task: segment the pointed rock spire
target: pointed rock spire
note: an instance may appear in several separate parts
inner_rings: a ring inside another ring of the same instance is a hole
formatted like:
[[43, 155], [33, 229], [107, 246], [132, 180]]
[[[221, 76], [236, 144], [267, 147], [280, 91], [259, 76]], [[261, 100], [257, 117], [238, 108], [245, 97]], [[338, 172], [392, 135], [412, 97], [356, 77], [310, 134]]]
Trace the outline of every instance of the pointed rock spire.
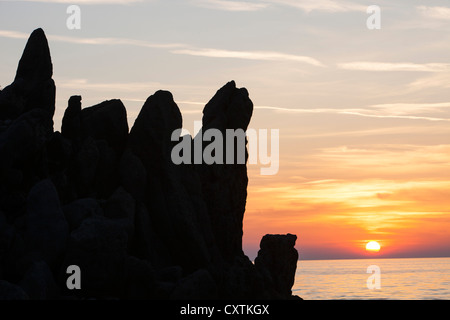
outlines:
[[8, 119], [13, 120], [17, 118], [21, 115], [33, 109], [41, 109], [46, 111], [50, 119], [54, 116], [56, 89], [55, 84], [52, 78], [53, 70], [49, 47], [44, 31], [41, 29], [36, 29], [30, 36], [18, 65], [16, 75], [13, 83], [0, 92], [0, 120], [4, 120]]
[[19, 63], [16, 75], [15, 80], [22, 79], [30, 81], [45, 81], [51, 78], [53, 73], [53, 68], [47, 39], [43, 30], [40, 28], [33, 31], [29, 38]]

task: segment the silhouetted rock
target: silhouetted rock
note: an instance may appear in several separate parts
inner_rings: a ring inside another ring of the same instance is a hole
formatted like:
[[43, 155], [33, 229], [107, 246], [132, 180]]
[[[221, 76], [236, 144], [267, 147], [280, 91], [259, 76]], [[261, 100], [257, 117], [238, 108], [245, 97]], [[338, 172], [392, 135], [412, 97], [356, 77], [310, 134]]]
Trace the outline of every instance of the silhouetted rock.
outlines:
[[128, 299], [150, 299], [159, 298], [157, 292], [157, 281], [155, 271], [149, 262], [135, 257], [127, 257], [125, 261], [124, 272], [124, 296]]
[[52, 273], [48, 265], [43, 261], [37, 261], [32, 264], [30, 268], [26, 273], [23, 280], [20, 283], [20, 285], [27, 294], [30, 299], [35, 300], [39, 300], [54, 299], [58, 297], [59, 291], [57, 285], [55, 281]]
[[11, 225], [6, 221], [6, 217], [0, 212], [0, 276], [4, 279], [8, 279], [8, 281], [16, 283], [21, 280], [26, 270], [21, 267], [21, 259], [26, 253], [26, 247], [22, 236], [15, 226]]
[[171, 140], [171, 135], [174, 130], [182, 128], [182, 118], [178, 107], [174, 101], [171, 92], [160, 90], [146, 100], [130, 132], [128, 146], [141, 160], [144, 165], [149, 172], [169, 163], [171, 150], [174, 144]]
[[97, 140], [96, 143], [97, 149], [99, 153], [99, 156], [97, 168], [95, 175], [94, 186], [95, 191], [98, 198], [106, 198], [110, 195], [119, 187], [120, 179], [119, 169], [120, 167], [120, 155], [104, 140]]
[[4, 280], [0, 280], [0, 300], [28, 300], [29, 298], [25, 291], [19, 286]]
[[124, 106], [120, 100], [112, 100], [103, 102], [95, 106], [81, 109], [81, 96], [72, 96], [69, 101], [69, 105], [64, 116], [62, 126], [62, 135], [72, 143], [72, 149], [74, 153], [73, 160], [69, 166], [68, 179], [73, 182], [75, 191], [78, 197], [97, 197], [104, 198], [109, 196], [119, 185], [119, 162], [128, 138], [128, 127], [126, 111]]
[[222, 268], [222, 276], [220, 284], [220, 297], [227, 299], [269, 299], [274, 297], [271, 294], [272, 292], [266, 290], [264, 278], [257, 270], [248, 257], [242, 253], [235, 256], [232, 262], [226, 262]]
[[69, 175], [78, 196], [82, 198], [87, 197], [96, 197], [95, 186], [95, 179], [100, 157], [98, 148], [96, 142], [89, 136], [82, 144], [78, 153], [76, 153], [69, 169]]
[[[164, 91], [159, 91], [147, 99], [130, 132], [129, 141], [129, 148], [141, 161], [147, 174], [146, 193], [145, 198], [150, 217], [149, 222], [156, 226], [155, 231], [165, 246], [171, 253], [171, 260], [166, 262], [182, 265], [190, 271], [206, 266], [209, 262], [210, 257], [205, 240], [202, 236], [202, 231], [199, 227], [199, 216], [206, 215], [205, 208], [199, 208], [192, 202], [184, 185], [180, 182], [181, 174], [180, 168], [171, 162], [171, 151], [176, 142], [171, 141], [172, 132], [182, 127], [181, 114], [170, 92]], [[177, 239], [184, 239], [180, 243]]]
[[127, 149], [123, 154], [120, 161], [119, 167], [120, 181], [125, 190], [131, 194], [135, 200], [143, 202], [145, 201], [145, 197], [147, 181], [147, 171], [139, 157], [136, 156], [131, 150]]
[[48, 43], [44, 31], [40, 28], [33, 31], [29, 38], [19, 63], [15, 79], [22, 79], [39, 82], [47, 80], [51, 78], [53, 73], [52, 65]]
[[13, 83], [0, 92], [0, 119], [14, 119], [24, 113], [34, 109], [38, 109], [45, 110], [49, 119], [52, 119], [55, 109], [55, 95], [56, 91], [54, 82], [52, 78], [53, 69], [47, 40], [42, 29], [37, 29], [31, 35], [27, 43], [19, 63], [16, 75]]
[[285, 235], [266, 235], [262, 238], [257, 258], [255, 260], [255, 266], [264, 274], [270, 288], [271, 288], [283, 299], [289, 298], [292, 294], [291, 288], [294, 284], [298, 258], [298, 251], [294, 248], [297, 237], [291, 234]]
[[118, 219], [122, 218], [127, 219], [134, 221], [135, 207], [135, 200], [120, 186], [113, 194], [104, 205], [104, 211], [106, 217], [114, 219]]
[[[197, 163], [176, 165], [171, 158], [171, 151], [178, 141], [171, 141], [174, 130], [182, 128], [182, 115], [170, 91], [158, 91], [147, 99], [129, 133], [125, 106], [117, 99], [105, 101], [92, 107], [82, 108], [80, 95], [70, 98], [62, 120], [61, 133], [53, 130], [55, 87], [52, 78], [52, 65], [47, 41], [42, 30], [37, 28], [30, 37], [20, 61], [14, 83], [0, 91], [0, 299], [91, 299], [224, 299], [290, 299], [298, 254], [294, 247], [296, 236], [266, 235], [261, 242], [261, 249], [254, 265], [242, 251], [243, 219], [246, 203], [248, 178], [246, 163], [218, 164]], [[200, 140], [202, 152], [213, 142], [201, 142], [201, 135], [209, 129], [217, 129], [223, 133], [228, 129], [247, 130], [253, 111], [253, 104], [246, 89], [239, 89], [232, 80], [218, 91], [203, 110], [203, 128], [195, 138], [187, 136], [187, 142], [194, 146]], [[66, 285], [67, 269], [71, 264], [81, 268], [81, 290], [69, 290]], [[232, 146], [236, 155], [237, 143]]]
[[44, 178], [47, 170], [45, 160], [45, 145], [47, 141], [51, 136], [51, 120], [43, 110], [35, 109], [23, 114], [12, 122], [4, 132], [0, 134], [0, 175], [3, 177], [1, 183], [6, 186], [18, 186], [22, 184], [31, 184], [35, 181]]
[[95, 140], [105, 140], [111, 148], [112, 148], [119, 154], [122, 152], [126, 144], [128, 133], [127, 113], [123, 103], [119, 100], [109, 100], [94, 106], [82, 109], [81, 112], [81, 125], [83, 137], [91, 137]]
[[217, 299], [218, 295], [216, 283], [208, 271], [204, 269], [200, 269], [184, 278], [180, 282], [176, 287], [171, 295], [171, 298], [177, 300], [189, 298], [195, 300], [200, 300]]
[[62, 119], [61, 134], [66, 138], [76, 143], [81, 139], [82, 130], [81, 121], [81, 109], [82, 111], [81, 102], [81, 96], [72, 96], [69, 100], [67, 109], [65, 111], [64, 116]]
[[[243, 218], [245, 210], [248, 180], [246, 164], [239, 164], [236, 160], [235, 164], [223, 164], [203, 165], [199, 171], [202, 182], [202, 190], [211, 220], [214, 235], [222, 255], [227, 260], [232, 261], [236, 255], [242, 255]], [[233, 80], [221, 88], [205, 107], [203, 111], [203, 122], [202, 133], [211, 128], [219, 129], [225, 138], [225, 129], [238, 129], [247, 130], [253, 110], [253, 104], [249, 97], [246, 89], [238, 89]], [[201, 139], [200, 134], [194, 139]], [[226, 155], [225, 149], [222, 155]], [[207, 144], [203, 143], [204, 149]]]
[[226, 85], [219, 89], [213, 98], [208, 102], [203, 111], [203, 117], [202, 121], [204, 130], [211, 128], [215, 128], [223, 131], [226, 129], [239, 129], [247, 130], [253, 111], [253, 104], [249, 97], [248, 91], [244, 88], [236, 88], [236, 83], [233, 81], [229, 81]]
[[86, 218], [92, 217], [96, 215], [101, 216], [103, 215], [103, 210], [97, 200], [92, 198], [86, 198], [82, 199], [76, 200], [68, 204], [63, 207], [64, 214], [69, 225], [70, 231], [77, 229]]
[[127, 255], [128, 236], [126, 230], [118, 223], [109, 219], [100, 216], [96, 216], [84, 220], [80, 226], [71, 233], [64, 263], [63, 264], [63, 270], [66, 270], [69, 265], [78, 265], [82, 271], [83, 281], [83, 292], [89, 296], [119, 296], [123, 281], [123, 266], [124, 260]]
[[27, 204], [26, 227], [24, 237], [29, 251], [39, 252], [44, 260], [51, 266], [55, 266], [66, 248], [66, 244], [69, 233], [69, 229], [61, 207], [56, 189], [50, 180], [43, 180], [35, 185], [31, 190], [28, 196]]

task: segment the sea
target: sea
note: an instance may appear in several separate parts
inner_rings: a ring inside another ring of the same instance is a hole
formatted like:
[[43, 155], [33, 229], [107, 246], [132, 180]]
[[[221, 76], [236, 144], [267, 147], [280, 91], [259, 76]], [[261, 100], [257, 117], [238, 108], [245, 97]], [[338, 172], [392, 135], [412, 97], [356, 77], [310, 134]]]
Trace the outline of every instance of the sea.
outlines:
[[307, 300], [367, 300], [371, 299], [382, 300], [450, 300], [450, 258], [393, 258], [391, 259], [353, 259], [331, 260], [298, 260], [294, 286], [292, 287], [293, 294]]

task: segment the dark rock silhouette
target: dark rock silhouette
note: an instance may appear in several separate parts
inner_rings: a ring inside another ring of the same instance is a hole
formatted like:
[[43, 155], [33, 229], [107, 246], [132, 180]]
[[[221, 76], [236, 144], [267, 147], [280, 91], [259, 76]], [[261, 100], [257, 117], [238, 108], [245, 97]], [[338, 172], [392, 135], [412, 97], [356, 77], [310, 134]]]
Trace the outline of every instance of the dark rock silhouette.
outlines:
[[4, 280], [0, 280], [0, 300], [27, 300], [30, 298], [29, 297], [26, 293], [20, 286], [16, 285], [15, 285]]
[[25, 227], [24, 238], [26, 245], [27, 251], [37, 255], [41, 255], [43, 260], [50, 266], [55, 267], [58, 260], [65, 251], [67, 239], [69, 235], [69, 228], [61, 207], [57, 192], [51, 180], [46, 179], [39, 182], [31, 188], [26, 201], [27, 211], [25, 217]]
[[9, 86], [5, 87], [0, 98], [0, 120], [13, 119], [33, 109], [41, 109], [46, 111], [49, 118], [52, 119], [55, 109], [55, 95], [56, 91], [54, 82], [52, 78], [53, 71], [49, 48], [43, 29], [37, 29], [31, 34], [19, 63], [16, 75], [13, 83]]
[[[71, 96], [63, 118], [61, 132], [54, 131], [52, 118], [55, 110], [55, 87], [52, 77], [52, 65], [49, 48], [44, 32], [38, 28], [31, 34], [19, 64], [14, 82], [0, 93], [0, 299], [61, 299], [72, 298], [169, 299], [291, 299], [298, 254], [294, 248], [296, 235], [266, 235], [261, 242], [261, 249], [254, 265], [242, 251], [243, 219], [246, 203], [248, 178], [246, 164], [173, 164], [170, 151], [177, 142], [170, 140], [174, 130], [182, 128], [182, 115], [170, 92], [160, 90], [148, 98], [129, 132], [126, 109], [120, 100], [111, 100], [83, 109], [80, 96]], [[254, 108], [246, 89], [239, 89], [232, 80], [218, 91], [203, 110], [203, 127], [200, 134], [190, 140], [194, 145], [206, 129], [247, 129]], [[82, 290], [69, 290], [66, 285], [67, 267], [76, 264], [82, 271]]]
[[[245, 210], [248, 179], [246, 165], [242, 164], [225, 165], [215, 164], [210, 166], [202, 165], [198, 171], [202, 181], [202, 190], [210, 217], [213, 231], [222, 257], [230, 261], [237, 255], [242, 255], [242, 233], [243, 227], [242, 223]], [[225, 137], [225, 129], [241, 129], [245, 131], [250, 121], [253, 110], [253, 106], [246, 89], [237, 89], [235, 82], [231, 81], [218, 91], [205, 107], [203, 113], [202, 132], [212, 128], [219, 129]], [[222, 154], [226, 155], [226, 149]]]
[[266, 285], [274, 290], [281, 297], [285, 297], [291, 295], [292, 293], [291, 289], [294, 283], [296, 267], [299, 256], [297, 251], [294, 247], [297, 238], [296, 235], [289, 234], [287, 235], [265, 235], [261, 241], [260, 248], [261, 248], [255, 261], [256, 268], [262, 272], [265, 276]]

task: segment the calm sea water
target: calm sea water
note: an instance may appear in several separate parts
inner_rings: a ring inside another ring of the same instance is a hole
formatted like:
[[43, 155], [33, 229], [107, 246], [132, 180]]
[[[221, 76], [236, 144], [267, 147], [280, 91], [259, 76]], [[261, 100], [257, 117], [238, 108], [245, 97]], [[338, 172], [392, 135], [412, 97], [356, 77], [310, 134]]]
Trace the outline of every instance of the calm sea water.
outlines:
[[[392, 299], [401, 300], [450, 299], [450, 258], [422, 258], [420, 259], [366, 259], [344, 260], [307, 260], [298, 262], [293, 294], [297, 295], [306, 300], [353, 299]], [[369, 289], [367, 283], [368, 278], [375, 275], [367, 272], [367, 267], [377, 265], [380, 269], [380, 289]]]

